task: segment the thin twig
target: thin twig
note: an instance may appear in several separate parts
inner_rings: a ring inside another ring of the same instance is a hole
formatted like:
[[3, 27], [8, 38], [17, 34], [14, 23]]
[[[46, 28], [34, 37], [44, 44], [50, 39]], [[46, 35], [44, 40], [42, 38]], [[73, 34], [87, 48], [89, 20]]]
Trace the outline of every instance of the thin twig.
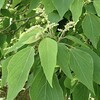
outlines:
[[67, 30], [63, 30], [62, 33], [58, 39], [58, 42], [60, 42], [60, 41], [64, 35], [66, 31]]
[[10, 28], [11, 25], [16, 22], [19, 22], [28, 20], [28, 21], [36, 17], [37, 16], [38, 16], [42, 13], [39, 13], [35, 15], [28, 18], [20, 19], [21, 20], [16, 20], [12, 21], [12, 23], [7, 27], [3, 30], [0, 31], [1, 34], [3, 32]]
[[19, 22], [23, 21], [30, 20], [41, 14], [42, 13], [39, 13], [35, 15], [28, 18], [26, 18], [18, 20], [12, 21], [15, 22]]

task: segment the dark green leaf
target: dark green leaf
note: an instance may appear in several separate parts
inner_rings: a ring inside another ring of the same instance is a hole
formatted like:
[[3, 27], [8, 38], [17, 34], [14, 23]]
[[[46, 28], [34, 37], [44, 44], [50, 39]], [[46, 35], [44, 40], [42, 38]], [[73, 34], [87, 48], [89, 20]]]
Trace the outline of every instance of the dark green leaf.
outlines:
[[95, 83], [94, 84], [95, 95], [96, 94], [94, 97], [95, 97], [95, 100], [100, 100], [100, 85], [99, 85]]
[[29, 9], [30, 11], [36, 8], [38, 5], [40, 1], [41, 0], [31, 0]]
[[90, 100], [88, 99], [89, 97], [89, 92], [87, 88], [83, 85], [80, 83], [78, 83], [78, 84], [75, 88], [73, 92], [73, 100]]
[[52, 83], [53, 87], [54, 88], [51, 87], [46, 79], [44, 74], [42, 70], [40, 70], [34, 79], [32, 86], [30, 88], [30, 94], [31, 100], [64, 100], [63, 93], [58, 81], [57, 77], [54, 76], [53, 81], [53, 85]]
[[58, 50], [57, 63], [61, 68], [66, 75], [68, 76], [66, 77], [72, 78], [71, 72], [69, 66], [70, 56], [69, 52], [67, 48], [64, 44], [59, 44], [58, 46]]
[[85, 4], [85, 9], [86, 9], [88, 13], [96, 14], [96, 12], [95, 8], [93, 4], [93, 2], [90, 3], [86, 5]]
[[72, 48], [70, 52], [71, 52], [71, 54], [70, 65], [73, 71], [75, 72], [76, 76], [80, 82], [84, 84], [86, 87], [94, 93], [93, 84], [93, 60], [91, 56], [92, 55], [90, 55], [87, 53], [79, 49], [73, 48]]
[[94, 65], [94, 74], [93, 72], [94, 76], [94, 81], [99, 84], [100, 84], [100, 58], [95, 52], [90, 49], [86, 48], [80, 48], [91, 55], [93, 59]]
[[87, 38], [90, 39], [90, 40], [95, 48], [97, 47], [97, 44], [99, 40], [100, 32], [100, 27], [99, 29], [100, 25], [100, 19], [96, 16], [92, 14], [87, 14], [83, 21], [82, 28], [83, 26], [83, 31]]
[[14, 7], [22, 1], [23, 0], [13, 0], [13, 4], [12, 2], [13, 7]]
[[67, 36], [66, 37], [66, 38], [72, 41], [73, 41], [73, 42], [85, 47], [89, 47], [79, 39], [78, 38], [74, 36], [69, 35]]

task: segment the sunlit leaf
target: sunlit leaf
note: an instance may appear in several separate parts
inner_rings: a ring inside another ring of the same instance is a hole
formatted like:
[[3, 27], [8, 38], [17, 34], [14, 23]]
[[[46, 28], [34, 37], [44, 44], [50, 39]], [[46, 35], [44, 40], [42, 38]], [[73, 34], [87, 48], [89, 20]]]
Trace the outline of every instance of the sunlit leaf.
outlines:
[[69, 9], [73, 1], [74, 0], [52, 0], [52, 2], [57, 10], [61, 18], [64, 16], [64, 15]]
[[48, 81], [51, 86], [52, 86], [52, 79], [55, 67], [56, 67], [57, 52], [57, 47], [58, 49], [57, 44], [57, 42], [52, 39], [48, 38], [44, 38], [40, 43], [39, 46], [38, 50], [39, 48], [39, 54], [41, 62], [41, 64], [43, 68], [43, 70]]
[[7, 100], [14, 100], [14, 99], [17, 95], [22, 89], [24, 86], [26, 81], [27, 81], [30, 70], [34, 62], [34, 51], [33, 47], [25, 47], [27, 48], [23, 49], [15, 54], [11, 59], [8, 64], [7, 69], [8, 67], [8, 75], [7, 79], [8, 85], [8, 91]]

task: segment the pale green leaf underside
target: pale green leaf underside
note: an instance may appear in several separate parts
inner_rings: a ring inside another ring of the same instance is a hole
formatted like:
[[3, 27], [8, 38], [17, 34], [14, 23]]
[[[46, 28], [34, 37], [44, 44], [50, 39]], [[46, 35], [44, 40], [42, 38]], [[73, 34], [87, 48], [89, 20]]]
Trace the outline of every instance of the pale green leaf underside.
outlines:
[[8, 64], [7, 69], [8, 67], [8, 75], [7, 79], [8, 85], [8, 91], [7, 100], [14, 100], [14, 99], [21, 90], [22, 90], [23, 86], [24, 86], [29, 74], [29, 72], [33, 64], [34, 60], [34, 49], [31, 47], [25, 47], [27, 48], [23, 49], [15, 54], [11, 59]]
[[39, 48], [39, 54], [41, 62], [41, 64], [43, 68], [43, 70], [48, 81], [51, 86], [52, 86], [52, 79], [54, 71], [54, 69], [56, 66], [57, 51], [57, 42], [52, 39], [48, 38], [44, 38], [40, 43], [39, 46], [38, 50]]
[[40, 38], [37, 38], [37, 35], [40, 34], [41, 34], [42, 30], [43, 29], [39, 26], [34, 26], [32, 27], [26, 31], [26, 32], [21, 34], [21, 38], [20, 36], [18, 43], [17, 41], [12, 47], [10, 47], [6, 53], [6, 54], [10, 52], [14, 51], [18, 49], [24, 45], [27, 44], [32, 43], [32, 39], [34, 43], [36, 41]]

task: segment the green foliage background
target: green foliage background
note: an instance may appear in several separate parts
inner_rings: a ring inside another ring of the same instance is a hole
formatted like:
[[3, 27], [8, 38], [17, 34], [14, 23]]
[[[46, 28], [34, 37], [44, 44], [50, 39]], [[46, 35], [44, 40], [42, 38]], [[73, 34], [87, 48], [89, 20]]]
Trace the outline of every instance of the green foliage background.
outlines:
[[100, 100], [100, 9], [99, 4], [100, 6], [100, 0], [0, 0], [0, 96], [7, 100], [68, 100], [69, 98], [72, 100], [89, 100], [93, 98], [96, 100]]

